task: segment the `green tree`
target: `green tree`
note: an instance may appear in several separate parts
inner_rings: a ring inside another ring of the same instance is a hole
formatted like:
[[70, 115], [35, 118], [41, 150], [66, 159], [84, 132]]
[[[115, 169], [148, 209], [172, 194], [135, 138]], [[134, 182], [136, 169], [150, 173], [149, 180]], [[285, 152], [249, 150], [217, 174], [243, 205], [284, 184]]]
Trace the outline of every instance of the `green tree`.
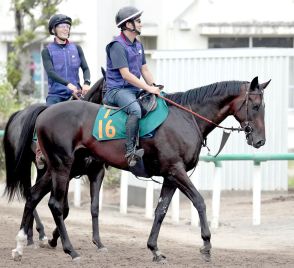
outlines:
[[34, 89], [34, 84], [31, 76], [29, 67], [31, 63], [30, 46], [35, 43], [39, 42], [48, 36], [47, 25], [49, 18], [58, 11], [58, 5], [64, 0], [11, 0], [11, 8], [14, 12], [15, 28], [16, 36], [14, 42], [12, 43], [13, 51], [9, 53], [8, 57], [7, 72], [7, 79], [14, 89], [17, 89], [17, 96], [20, 100], [20, 96], [32, 94]]

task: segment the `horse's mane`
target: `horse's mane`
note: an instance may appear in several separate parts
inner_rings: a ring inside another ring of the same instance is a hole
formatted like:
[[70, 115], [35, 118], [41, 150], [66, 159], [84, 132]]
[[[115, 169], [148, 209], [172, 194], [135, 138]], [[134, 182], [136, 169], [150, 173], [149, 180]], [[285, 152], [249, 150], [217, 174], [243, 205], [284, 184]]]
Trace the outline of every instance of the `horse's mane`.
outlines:
[[179, 104], [184, 105], [199, 103], [203, 103], [205, 102], [210, 98], [214, 96], [234, 96], [239, 95], [239, 92], [242, 84], [247, 82], [241, 81], [222, 81], [224, 82], [220, 82], [214, 83], [209, 85], [196, 88], [183, 92], [179, 92], [168, 94], [165, 96], [169, 99]]

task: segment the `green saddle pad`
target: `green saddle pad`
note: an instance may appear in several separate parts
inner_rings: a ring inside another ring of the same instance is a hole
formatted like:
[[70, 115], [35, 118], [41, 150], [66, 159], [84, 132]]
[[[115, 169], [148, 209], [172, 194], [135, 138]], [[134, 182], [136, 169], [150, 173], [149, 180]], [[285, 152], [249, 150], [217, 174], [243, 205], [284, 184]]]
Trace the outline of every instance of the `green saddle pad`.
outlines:
[[[97, 140], [102, 141], [116, 139], [122, 139], [126, 138], [126, 133], [125, 126], [127, 118], [127, 114], [122, 110], [112, 115], [116, 110], [109, 109], [102, 106], [98, 112], [95, 121], [93, 128], [92, 134]], [[154, 130], [164, 122], [168, 115], [168, 108], [164, 100], [157, 98], [157, 106], [155, 110], [147, 114], [144, 118], [140, 119], [139, 124], [140, 128], [139, 133], [140, 137], [144, 136], [150, 133]]]

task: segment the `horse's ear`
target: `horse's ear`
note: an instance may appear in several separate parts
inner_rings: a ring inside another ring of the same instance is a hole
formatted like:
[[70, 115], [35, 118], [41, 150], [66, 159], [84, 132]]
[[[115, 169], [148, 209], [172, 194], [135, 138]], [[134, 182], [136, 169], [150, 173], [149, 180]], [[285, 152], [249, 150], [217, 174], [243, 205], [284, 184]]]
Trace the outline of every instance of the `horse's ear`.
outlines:
[[258, 78], [259, 77], [255, 77], [251, 82], [250, 85], [250, 89], [251, 91], [255, 90], [258, 86], [259, 85]]
[[270, 80], [264, 83], [260, 84], [260, 88], [265, 89], [271, 81], [271, 78]]
[[106, 80], [106, 73], [105, 69], [101, 66], [101, 70], [104, 80]]

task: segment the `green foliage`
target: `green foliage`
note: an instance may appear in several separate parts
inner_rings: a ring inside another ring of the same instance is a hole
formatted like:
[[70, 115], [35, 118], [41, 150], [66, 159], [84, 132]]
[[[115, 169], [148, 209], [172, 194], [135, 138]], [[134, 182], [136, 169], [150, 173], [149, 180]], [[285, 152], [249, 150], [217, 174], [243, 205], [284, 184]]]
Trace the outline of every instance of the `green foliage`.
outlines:
[[19, 60], [15, 52], [10, 52], [8, 55], [8, 59], [6, 69], [7, 75], [7, 79], [14, 89], [15, 88], [16, 88], [21, 79], [22, 72], [16, 67], [19, 66]]
[[0, 120], [1, 122], [5, 122], [10, 114], [21, 108], [19, 104], [16, 100], [15, 93], [16, 95], [16, 92], [13, 88], [11, 84], [6, 82], [7, 83], [1, 84], [0, 85]]
[[106, 170], [106, 176], [104, 180], [104, 187], [109, 188], [115, 188], [119, 186], [120, 182], [121, 171], [117, 169], [110, 167]]

